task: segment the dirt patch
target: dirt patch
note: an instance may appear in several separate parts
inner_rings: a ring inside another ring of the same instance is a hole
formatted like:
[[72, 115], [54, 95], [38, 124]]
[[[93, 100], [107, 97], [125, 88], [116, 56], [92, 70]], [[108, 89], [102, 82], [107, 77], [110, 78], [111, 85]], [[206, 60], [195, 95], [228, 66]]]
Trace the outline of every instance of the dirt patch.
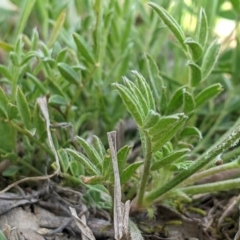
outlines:
[[[88, 209], [82, 201], [82, 193], [75, 190], [59, 187], [55, 185], [45, 186], [37, 191], [21, 191], [21, 193], [5, 193], [0, 195], [0, 228], [8, 239], [13, 240], [28, 240], [32, 239], [39, 240], [56, 240], [71, 239], [69, 240], [81, 239], [81, 233], [71, 215], [69, 208], [70, 206], [75, 208], [79, 217], [84, 215], [87, 220], [87, 224], [97, 239], [114, 239], [114, 232], [111, 220], [110, 214], [100, 209]], [[238, 197], [230, 196], [226, 201], [226, 195], [222, 194], [214, 195], [208, 194], [195, 199], [193, 203], [179, 206], [177, 211], [172, 208], [161, 205], [156, 207], [154, 217], [151, 221], [145, 211], [131, 216], [132, 221], [136, 223], [138, 227], [142, 232], [144, 239], [200, 240], [233, 239], [238, 230]]]

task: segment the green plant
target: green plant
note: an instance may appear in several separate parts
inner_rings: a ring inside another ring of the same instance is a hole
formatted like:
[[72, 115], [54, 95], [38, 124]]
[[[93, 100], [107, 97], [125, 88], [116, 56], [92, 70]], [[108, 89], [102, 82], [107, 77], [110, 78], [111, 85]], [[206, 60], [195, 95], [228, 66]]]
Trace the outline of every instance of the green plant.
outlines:
[[[230, 1], [232, 5], [231, 11], [221, 9], [225, 1], [200, 1], [207, 11], [200, 7], [200, 3], [180, 1], [159, 1], [160, 5], [148, 3], [155, 11], [151, 11], [144, 1], [88, 1], [82, 4], [72, 0], [73, 8], [67, 3], [49, 0], [47, 8], [41, 0], [14, 2], [19, 9], [19, 21], [14, 22], [12, 28], [6, 28], [4, 20], [11, 15], [7, 10], [0, 20], [0, 27], [5, 30], [1, 37], [0, 46], [6, 55], [0, 67], [1, 78], [0, 101], [0, 145], [1, 161], [11, 160], [11, 166], [3, 171], [3, 176], [18, 180], [19, 176], [41, 176], [58, 168], [53, 149], [48, 144], [50, 134], [60, 159], [61, 174], [64, 178], [64, 183], [71, 186], [82, 184], [87, 188], [86, 201], [90, 203], [92, 198], [98, 207], [111, 209], [111, 200], [109, 196], [113, 196], [114, 179], [108, 149], [106, 133], [114, 128], [120, 118], [128, 118], [130, 114], [137, 124], [142, 146], [143, 160], [129, 164], [127, 160], [131, 147], [127, 145], [118, 150], [119, 168], [123, 192], [131, 183], [132, 189], [126, 199], [138, 194], [133, 204], [135, 208], [146, 207], [170, 197], [175, 198], [214, 190], [224, 190], [238, 187], [239, 179], [220, 182], [217, 187], [213, 184], [206, 184], [192, 187], [195, 182], [204, 177], [239, 166], [239, 159], [232, 160], [240, 152], [237, 143], [239, 136], [238, 118], [240, 101], [238, 94], [239, 71], [237, 65], [239, 58], [239, 39], [234, 47], [225, 47], [220, 50], [220, 46], [214, 36], [214, 18], [223, 15], [236, 21], [235, 31], [239, 31], [238, 24], [239, 7], [237, 1]], [[46, 95], [49, 114], [49, 126], [36, 99]], [[198, 23], [194, 28], [187, 26], [185, 16], [189, 16]], [[217, 167], [213, 164], [221, 154], [224, 161], [223, 165]], [[39, 27], [32, 30], [31, 21]], [[75, 20], [67, 13], [71, 10]], [[120, 83], [122, 75], [123, 79], [124, 84]]]

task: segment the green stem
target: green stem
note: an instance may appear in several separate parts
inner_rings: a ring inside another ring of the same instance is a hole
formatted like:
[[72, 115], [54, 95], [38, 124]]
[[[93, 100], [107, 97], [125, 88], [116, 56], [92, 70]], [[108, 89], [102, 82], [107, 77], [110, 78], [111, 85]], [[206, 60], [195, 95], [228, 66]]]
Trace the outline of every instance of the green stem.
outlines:
[[54, 158], [54, 155], [50, 148], [48, 147], [40, 141], [33, 136], [32, 135], [30, 132], [18, 126], [15, 122], [11, 121], [10, 120], [11, 125], [19, 132], [25, 135], [30, 139], [37, 145], [46, 151], [50, 156]]
[[187, 194], [195, 194], [208, 193], [220, 191], [229, 190], [233, 189], [240, 188], [240, 178], [236, 178], [238, 179], [232, 179], [221, 181], [216, 182], [212, 183], [197, 185], [192, 186], [180, 189], [183, 192]]
[[191, 184], [200, 180], [211, 176], [218, 173], [229, 170], [234, 169], [239, 167], [239, 164], [237, 159], [236, 161], [211, 168], [202, 172], [197, 173], [188, 178], [188, 179], [181, 184], [183, 186], [185, 186]]
[[151, 147], [152, 149], [150, 137], [149, 138], [148, 133], [143, 130], [142, 132], [143, 136], [142, 136], [144, 141], [142, 141], [144, 154], [144, 166], [140, 182], [140, 186], [137, 198], [137, 204], [138, 206], [142, 206], [143, 204], [144, 195], [147, 182], [149, 175], [151, 162], [152, 154]]
[[145, 204], [148, 204], [154, 201], [158, 198], [165, 194], [188, 178], [206, 165], [212, 160], [224, 151], [238, 142], [240, 137], [240, 126], [238, 126], [234, 131], [222, 140], [217, 143], [214, 147], [207, 151], [197, 159], [195, 163], [191, 165], [188, 169], [184, 170], [181, 172], [164, 186], [163, 187], [159, 187], [155, 189], [148, 194], [147, 195], [145, 199]]

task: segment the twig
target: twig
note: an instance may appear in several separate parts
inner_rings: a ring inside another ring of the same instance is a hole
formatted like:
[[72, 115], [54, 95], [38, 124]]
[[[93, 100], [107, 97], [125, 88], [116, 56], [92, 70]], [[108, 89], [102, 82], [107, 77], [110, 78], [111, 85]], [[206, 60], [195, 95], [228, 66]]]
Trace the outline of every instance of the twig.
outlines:
[[75, 222], [80, 230], [85, 236], [85, 239], [95, 240], [95, 238], [91, 230], [77, 215], [75, 208], [69, 207], [72, 215], [75, 221]]
[[123, 217], [122, 209], [121, 196], [121, 189], [119, 172], [118, 167], [118, 163], [116, 149], [116, 131], [112, 131], [107, 133], [109, 146], [110, 148], [112, 162], [114, 175], [114, 225], [115, 239], [119, 240], [122, 238], [123, 234], [123, 221], [122, 223]]
[[46, 126], [48, 139], [49, 143], [51, 149], [54, 154], [57, 167], [56, 173], [59, 174], [61, 173], [59, 159], [57, 152], [53, 143], [52, 136], [50, 130], [50, 123], [48, 110], [47, 106], [47, 102], [46, 97], [42, 97], [37, 99], [37, 103], [39, 104], [41, 110], [46, 122]]
[[16, 186], [16, 185], [20, 185], [18, 184], [28, 181], [35, 181], [46, 180], [51, 178], [57, 174], [57, 172], [52, 173], [54, 174], [43, 176], [33, 177], [29, 177], [25, 178], [13, 183], [14, 184], [11, 184], [7, 187], [1, 191], [0, 190], [0, 194], [1, 194]]

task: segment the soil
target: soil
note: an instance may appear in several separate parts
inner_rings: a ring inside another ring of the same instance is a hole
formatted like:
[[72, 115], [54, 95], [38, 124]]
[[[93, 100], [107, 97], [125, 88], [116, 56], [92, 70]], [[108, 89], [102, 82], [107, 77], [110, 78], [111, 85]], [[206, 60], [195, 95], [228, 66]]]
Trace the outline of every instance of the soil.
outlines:
[[[7, 238], [11, 240], [62, 240], [89, 239], [82, 237], [81, 232], [71, 214], [69, 207], [75, 208], [78, 215], [81, 220], [86, 219], [87, 225], [92, 231], [97, 240], [104, 239], [114, 239], [114, 231], [110, 214], [106, 211], [99, 209], [88, 209], [82, 200], [82, 189], [72, 189], [59, 186], [51, 181], [46, 184], [39, 185], [37, 189], [23, 188], [18, 187], [12, 192], [8, 192], [0, 194], [0, 228]], [[191, 203], [185, 204], [175, 202], [171, 207], [166, 205], [158, 205], [155, 209], [154, 217], [150, 220], [146, 212], [142, 212], [130, 216], [131, 220], [136, 224], [142, 233], [143, 239], [199, 240], [205, 240], [238, 239], [238, 205], [239, 201], [238, 192], [234, 191], [215, 194], [207, 194], [195, 197]]]

